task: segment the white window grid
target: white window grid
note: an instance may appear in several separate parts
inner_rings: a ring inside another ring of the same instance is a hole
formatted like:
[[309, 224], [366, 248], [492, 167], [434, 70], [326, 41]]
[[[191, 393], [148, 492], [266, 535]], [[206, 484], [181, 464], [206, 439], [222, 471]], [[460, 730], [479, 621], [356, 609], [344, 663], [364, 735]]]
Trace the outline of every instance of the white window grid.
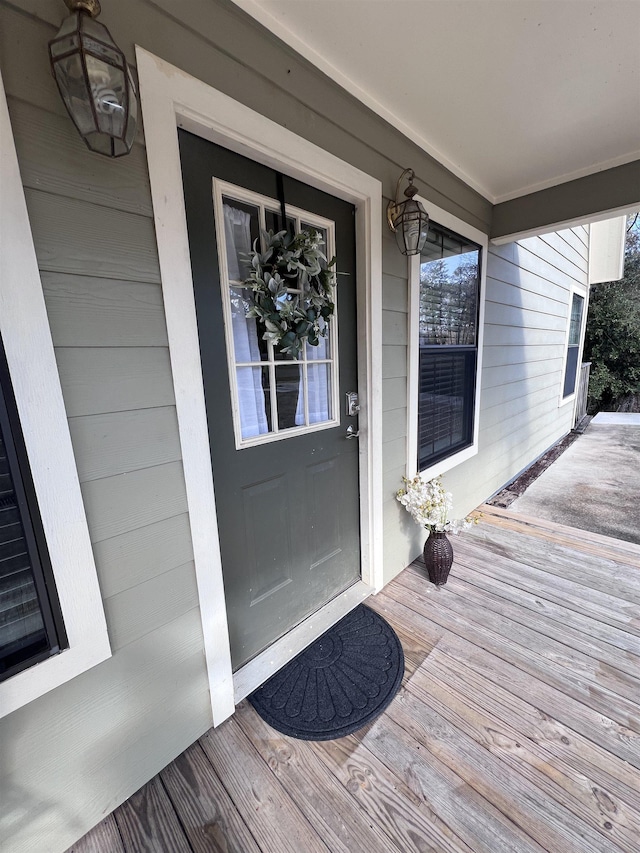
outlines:
[[[268, 341], [268, 358], [253, 362], [236, 362], [235, 355], [231, 306], [231, 288], [248, 290], [243, 280], [229, 278], [223, 204], [224, 199], [234, 200], [256, 207], [258, 211], [261, 247], [264, 252], [263, 232], [267, 231], [266, 222], [267, 211], [281, 215], [280, 201], [213, 177], [213, 196], [220, 282], [223, 310], [227, 361], [236, 449], [243, 449], [339, 426], [338, 301], [338, 286], [333, 293], [335, 309], [330, 321], [327, 343], [328, 357], [324, 359], [308, 358], [305, 345], [297, 361], [276, 360], [273, 345]], [[242, 438], [241, 415], [236, 371], [242, 367], [267, 369], [269, 374], [271, 427], [269, 432], [249, 438]], [[304, 425], [280, 429], [278, 422], [276, 385], [276, 368], [286, 363], [298, 364], [302, 373], [302, 385], [304, 397]], [[328, 372], [330, 420], [309, 424], [308, 385], [308, 366], [328, 365]], [[323, 230], [326, 235], [326, 244], [323, 249], [329, 261], [335, 254], [335, 222], [286, 203], [285, 208], [286, 218], [294, 222], [295, 234], [300, 232], [302, 224]], [[301, 293], [296, 289], [287, 289], [291, 293]]]

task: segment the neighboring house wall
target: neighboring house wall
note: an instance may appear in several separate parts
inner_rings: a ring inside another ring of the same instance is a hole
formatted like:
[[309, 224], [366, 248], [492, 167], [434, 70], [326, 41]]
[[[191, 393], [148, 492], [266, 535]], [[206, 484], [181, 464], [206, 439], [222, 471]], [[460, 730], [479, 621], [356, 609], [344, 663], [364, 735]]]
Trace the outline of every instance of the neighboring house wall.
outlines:
[[574, 396], [561, 400], [572, 288], [585, 297], [581, 342], [583, 338], [588, 292], [588, 229], [582, 226], [501, 246], [490, 246], [486, 281], [485, 330], [481, 392], [479, 450], [475, 457], [447, 473], [443, 479], [454, 495], [456, 512], [462, 515], [482, 502], [513, 478], [573, 427]]
[[[66, 115], [50, 73], [46, 47], [66, 13], [63, 3], [27, 0], [0, 3], [0, 59], [60, 374], [113, 650], [113, 658], [1, 720], [0, 843], [12, 851], [63, 850], [209, 728], [211, 718], [198, 605], [145, 156], [141, 135], [130, 156], [114, 162], [88, 152]], [[400, 134], [223, 1], [181, 5], [169, 1], [112, 0], [101, 18], [132, 60], [134, 41], [381, 180], [389, 197], [403, 167], [412, 165], [425, 196], [487, 233], [491, 205]], [[406, 309], [407, 267], [383, 221], [384, 236], [384, 438], [386, 563], [388, 581], [404, 565], [397, 561], [412, 550], [400, 530], [394, 496], [399, 465], [404, 471], [406, 406], [406, 332], [397, 320]]]

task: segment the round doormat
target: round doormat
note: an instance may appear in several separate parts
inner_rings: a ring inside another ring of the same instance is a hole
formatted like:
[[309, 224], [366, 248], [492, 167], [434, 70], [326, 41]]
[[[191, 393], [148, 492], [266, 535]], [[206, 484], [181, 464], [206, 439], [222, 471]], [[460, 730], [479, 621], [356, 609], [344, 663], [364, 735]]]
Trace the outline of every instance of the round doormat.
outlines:
[[275, 729], [288, 736], [308, 740], [327, 740], [346, 736], [371, 721], [389, 705], [399, 688], [404, 671], [404, 657], [401, 643], [390, 625], [374, 611], [361, 604], [330, 629], [252, 694], [248, 698], [261, 717]]

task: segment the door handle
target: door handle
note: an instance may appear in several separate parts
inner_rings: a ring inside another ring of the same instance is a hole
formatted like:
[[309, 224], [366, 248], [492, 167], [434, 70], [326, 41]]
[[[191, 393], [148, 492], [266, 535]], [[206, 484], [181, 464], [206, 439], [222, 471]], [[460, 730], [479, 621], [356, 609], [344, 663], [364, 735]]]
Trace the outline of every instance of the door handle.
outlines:
[[359, 435], [359, 430], [355, 430], [353, 426], [351, 425], [347, 428], [346, 433], [346, 438], [349, 439], [353, 439], [358, 437]]

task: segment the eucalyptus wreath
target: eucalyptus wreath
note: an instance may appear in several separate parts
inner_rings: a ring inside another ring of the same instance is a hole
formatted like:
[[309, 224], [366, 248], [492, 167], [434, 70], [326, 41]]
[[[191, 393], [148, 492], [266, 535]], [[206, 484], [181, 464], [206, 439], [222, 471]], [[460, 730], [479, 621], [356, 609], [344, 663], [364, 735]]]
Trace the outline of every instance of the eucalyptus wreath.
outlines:
[[300, 231], [295, 237], [287, 231], [263, 232], [265, 251], [259, 251], [259, 240], [255, 241], [249, 256], [251, 273], [244, 283], [252, 289], [252, 304], [246, 316], [256, 318], [264, 327], [263, 339], [271, 342], [280, 351], [297, 359], [306, 341], [316, 347], [322, 338], [327, 336], [329, 322], [334, 313], [333, 290], [336, 284], [335, 257], [329, 262], [320, 247], [324, 244], [321, 234], [314, 229]]

